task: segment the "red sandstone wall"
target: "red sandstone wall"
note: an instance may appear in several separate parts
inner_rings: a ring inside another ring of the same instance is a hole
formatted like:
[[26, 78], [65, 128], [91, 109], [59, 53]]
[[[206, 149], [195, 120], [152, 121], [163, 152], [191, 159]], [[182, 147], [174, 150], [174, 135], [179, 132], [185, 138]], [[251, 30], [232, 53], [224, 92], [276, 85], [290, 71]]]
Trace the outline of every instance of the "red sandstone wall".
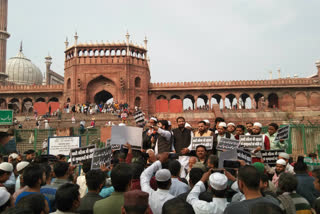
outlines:
[[168, 112], [168, 100], [160, 99], [162, 100], [156, 100], [156, 111], [157, 113], [164, 112]]
[[49, 113], [49, 107], [51, 104], [51, 112], [53, 112], [57, 110], [60, 106], [60, 103], [58, 102], [49, 102], [48, 104], [44, 102], [35, 102], [34, 105], [34, 111], [35, 109], [38, 113], [38, 115], [43, 115], [47, 113], [48, 111]]
[[169, 111], [172, 113], [181, 113], [183, 109], [183, 104], [181, 99], [173, 99], [175, 100], [170, 100], [169, 105]]

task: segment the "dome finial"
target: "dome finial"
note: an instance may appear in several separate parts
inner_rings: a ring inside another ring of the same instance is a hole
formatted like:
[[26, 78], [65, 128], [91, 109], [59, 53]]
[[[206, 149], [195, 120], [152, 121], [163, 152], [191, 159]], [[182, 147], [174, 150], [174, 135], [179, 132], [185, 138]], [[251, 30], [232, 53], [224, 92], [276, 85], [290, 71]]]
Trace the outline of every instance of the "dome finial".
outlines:
[[23, 42], [21, 40], [20, 45], [20, 52], [24, 51], [23, 50]]

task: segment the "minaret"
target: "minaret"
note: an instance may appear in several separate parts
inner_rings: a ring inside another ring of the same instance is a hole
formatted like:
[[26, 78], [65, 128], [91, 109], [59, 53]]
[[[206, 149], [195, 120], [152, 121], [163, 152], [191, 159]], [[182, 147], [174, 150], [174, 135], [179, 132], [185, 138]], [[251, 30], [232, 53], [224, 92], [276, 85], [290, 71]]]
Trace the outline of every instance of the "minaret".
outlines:
[[45, 57], [46, 62], [45, 60], [46, 68], [46, 85], [50, 85], [51, 84], [50, 81], [50, 67], [52, 63], [52, 58], [49, 53], [47, 57]]
[[128, 31], [127, 31], [126, 35], [126, 39], [127, 51], [126, 52], [127, 56], [130, 56], [130, 52], [129, 43], [130, 35]]
[[4, 82], [4, 81], [7, 77], [6, 73], [6, 52], [7, 40], [10, 36], [10, 35], [7, 31], [7, 25], [8, 5], [8, 0], [0, 0], [0, 84]]

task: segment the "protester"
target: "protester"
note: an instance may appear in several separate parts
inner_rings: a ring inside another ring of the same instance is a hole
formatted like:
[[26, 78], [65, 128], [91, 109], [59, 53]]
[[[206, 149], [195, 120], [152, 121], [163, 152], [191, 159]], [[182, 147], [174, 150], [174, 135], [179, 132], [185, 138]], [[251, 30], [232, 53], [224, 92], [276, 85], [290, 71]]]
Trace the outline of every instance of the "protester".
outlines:
[[6, 189], [2, 188], [0, 188], [0, 213], [2, 213], [9, 208], [10, 208], [12, 203], [10, 194]]
[[33, 162], [36, 156], [35, 153], [35, 151], [31, 149], [24, 152], [25, 156], [26, 154], [25, 160], [29, 162]]
[[219, 122], [217, 126], [217, 134], [214, 134], [213, 145], [213, 154], [217, 154], [217, 152], [216, 148], [222, 138], [234, 139], [234, 136], [227, 131], [227, 126], [225, 122]]
[[13, 171], [13, 167], [11, 163], [6, 162], [2, 162], [0, 165], [0, 187], [5, 187], [4, 184], [10, 177]]
[[272, 178], [272, 182], [276, 188], [277, 186], [278, 188], [278, 184], [279, 178], [281, 174], [281, 173], [285, 172], [285, 170], [286, 162], [282, 159], [280, 159], [276, 161], [276, 166], [274, 172], [274, 174]]
[[280, 201], [280, 208], [288, 214], [299, 213], [308, 213], [312, 214], [311, 207], [307, 200], [295, 192], [298, 184], [298, 181], [295, 176], [290, 173], [282, 173], [280, 176], [279, 181], [279, 185], [278, 187], [281, 194], [281, 195], [277, 196]]
[[86, 179], [86, 183], [88, 187], [88, 192], [80, 201], [80, 206], [77, 211], [81, 214], [93, 214], [93, 208], [96, 201], [103, 199], [99, 194], [105, 183], [106, 176], [105, 175], [101, 170], [90, 170], [90, 171], [86, 173], [85, 177]]
[[112, 169], [111, 174], [111, 181], [115, 191], [108, 197], [104, 199], [97, 201], [94, 205], [94, 214], [103, 214], [107, 211], [114, 214], [120, 214], [121, 212], [121, 207], [123, 206], [124, 202], [124, 193], [130, 190], [130, 186], [132, 177], [132, 172], [129, 164], [123, 163], [119, 163]]
[[149, 121], [148, 127], [143, 133], [143, 148], [144, 150], [151, 149], [155, 150], [155, 145], [158, 137], [159, 135], [156, 130], [153, 129], [153, 126], [156, 126], [157, 121], [158, 122], [157, 118], [153, 117], [151, 117]]
[[25, 186], [23, 182], [23, 177], [22, 175], [24, 170], [30, 163], [26, 161], [21, 161], [23, 162], [18, 163], [16, 167], [16, 169], [19, 175], [18, 176], [16, 180], [15, 191], [16, 189], [16, 191], [20, 189], [20, 187], [24, 187]]
[[[217, 172], [213, 174], [211, 170], [207, 171], [209, 172], [204, 173], [201, 179], [193, 188], [189, 194], [187, 198], [187, 202], [192, 205], [193, 209], [194, 209], [195, 213], [211, 213], [222, 214], [224, 211], [228, 203], [226, 198], [225, 197], [225, 192], [227, 188], [227, 184], [228, 180], [226, 176], [223, 174]], [[213, 193], [213, 195], [212, 202], [208, 202], [200, 200], [199, 201], [199, 197], [200, 193], [206, 191], [205, 184], [209, 179], [209, 185]]]
[[[312, 172], [312, 176], [314, 177], [314, 181], [313, 184], [315, 189], [320, 192], [320, 169], [318, 168], [319, 169], [314, 169]], [[318, 214], [320, 213], [320, 197], [319, 197], [314, 201], [313, 206], [314, 211]]]
[[227, 132], [231, 134], [229, 135], [234, 135], [235, 134], [236, 126], [235, 124], [231, 122], [232, 123], [228, 123], [227, 126]]
[[198, 161], [204, 164], [206, 163], [207, 159], [207, 152], [206, 147], [202, 145], [198, 145], [196, 148], [196, 156], [198, 159]]
[[244, 166], [239, 169], [238, 174], [238, 185], [240, 190], [245, 196], [245, 200], [244, 200], [240, 202], [236, 202], [230, 203], [230, 205], [225, 209], [224, 214], [239, 214], [237, 213], [245, 214], [249, 214], [253, 206], [258, 203], [271, 204], [269, 203], [274, 204], [274, 202], [267, 198], [263, 197], [260, 191], [260, 176], [261, 176], [257, 169], [253, 166]]
[[[149, 205], [153, 213], [154, 214], [161, 214], [163, 205], [166, 201], [171, 199], [175, 197], [169, 193], [169, 191], [171, 184], [171, 174], [169, 170], [165, 169], [161, 169], [163, 163], [167, 162], [169, 153], [162, 153], [160, 154], [159, 155], [159, 160], [155, 162], [150, 166], [146, 169], [143, 172], [140, 178], [142, 191], [149, 193]], [[156, 178], [158, 188], [156, 191], [152, 189], [149, 182], [154, 173]]]
[[62, 185], [66, 183], [70, 183], [68, 179], [70, 174], [69, 171], [69, 165], [67, 162], [63, 162], [59, 161], [54, 164], [54, 168], [53, 170], [56, 177], [54, 181], [42, 187], [41, 188], [40, 192], [46, 196], [47, 197], [48, 197], [53, 208], [53, 211], [55, 208], [55, 197], [57, 189]]
[[173, 160], [169, 162], [169, 170], [171, 174], [171, 185], [169, 191], [170, 194], [174, 196], [177, 196], [188, 191], [189, 189], [188, 185], [183, 182], [178, 179], [180, 179], [180, 175], [181, 165], [178, 160]]
[[198, 123], [198, 132], [197, 130], [194, 134], [195, 138], [196, 137], [213, 136], [213, 132], [210, 132], [212, 131], [206, 129], [206, 122], [202, 121], [201, 121], [199, 122]]
[[179, 213], [188, 214], [195, 214], [195, 213], [192, 207], [187, 202], [182, 200], [179, 198], [174, 198], [165, 202], [162, 208], [162, 214], [181, 214]]
[[247, 132], [246, 135], [251, 135], [252, 133], [253, 123], [251, 122], [247, 122], [246, 125]]
[[299, 156], [297, 161], [294, 166], [295, 176], [298, 182], [296, 192], [303, 197], [308, 201], [310, 205], [312, 205], [316, 199], [316, 198], [320, 196], [320, 192], [316, 191], [313, 184], [315, 179], [311, 176], [309, 176], [308, 172], [308, 168], [306, 164], [305, 162], [304, 164], [304, 158], [303, 156]]
[[[40, 193], [40, 188], [45, 184], [46, 180], [45, 172], [43, 168], [38, 164], [31, 164], [25, 168], [23, 174], [23, 176], [24, 184], [28, 186], [29, 187], [16, 198], [15, 205], [19, 202], [19, 200], [26, 196], [37, 193]], [[51, 207], [51, 205], [49, 200], [50, 199], [45, 196], [46, 201], [47, 200], [50, 210], [52, 210]]]
[[172, 149], [172, 144], [171, 140], [172, 136], [171, 132], [168, 129], [168, 121], [164, 120], [160, 120], [157, 125], [158, 126], [152, 126], [152, 127], [159, 135], [156, 142], [155, 149], [155, 154], [159, 154], [163, 152], [170, 152]]
[[76, 185], [77, 183], [79, 186], [80, 198], [83, 198], [86, 193], [87, 189], [86, 180], [85, 176], [87, 172], [91, 169], [91, 160], [87, 160], [82, 163], [82, 171], [81, 175], [77, 177]]
[[39, 193], [35, 193], [24, 197], [18, 202], [16, 206], [17, 208], [21, 208], [25, 210], [30, 210], [34, 213], [32, 214], [48, 214], [50, 210], [49, 211], [49, 206], [47, 201], [43, 195]]
[[234, 136], [236, 140], [239, 140], [240, 139], [240, 135], [244, 135], [245, 129], [246, 128], [242, 125], [237, 125], [236, 127], [235, 136]]
[[276, 150], [285, 149], [286, 147], [285, 141], [283, 139], [279, 139], [277, 140], [276, 138], [278, 134], [277, 129], [278, 131], [279, 127], [276, 123], [270, 123], [268, 126], [268, 132], [266, 134], [270, 141], [270, 149], [272, 150]]
[[69, 214], [76, 213], [76, 211], [80, 205], [80, 201], [79, 186], [75, 184], [67, 183], [66, 183], [61, 186], [60, 186], [56, 192], [56, 197], [55, 195], [56, 201], [56, 205], [57, 211], [52, 214]]
[[132, 190], [134, 191], [129, 191], [124, 194], [124, 203], [122, 209], [122, 214], [147, 214], [149, 211], [149, 207], [148, 202], [149, 194], [145, 192], [138, 190]]
[[294, 174], [295, 173], [294, 170], [293, 166], [289, 164], [289, 160], [290, 158], [289, 154], [285, 153], [286, 152], [281, 152], [280, 154], [279, 152], [279, 157], [277, 158], [285, 160], [286, 164], [286, 168], [285, 170], [290, 173]]

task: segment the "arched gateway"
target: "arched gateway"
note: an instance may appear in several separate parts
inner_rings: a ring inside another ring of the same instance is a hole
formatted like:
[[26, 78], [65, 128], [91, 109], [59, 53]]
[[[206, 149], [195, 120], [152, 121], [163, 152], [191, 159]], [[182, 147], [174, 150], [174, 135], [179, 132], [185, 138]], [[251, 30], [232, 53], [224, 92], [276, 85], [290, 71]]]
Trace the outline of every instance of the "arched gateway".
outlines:
[[112, 94], [104, 90], [103, 90], [99, 92], [94, 96], [94, 102], [97, 104], [105, 103], [108, 102], [108, 103], [113, 101], [113, 97]]

